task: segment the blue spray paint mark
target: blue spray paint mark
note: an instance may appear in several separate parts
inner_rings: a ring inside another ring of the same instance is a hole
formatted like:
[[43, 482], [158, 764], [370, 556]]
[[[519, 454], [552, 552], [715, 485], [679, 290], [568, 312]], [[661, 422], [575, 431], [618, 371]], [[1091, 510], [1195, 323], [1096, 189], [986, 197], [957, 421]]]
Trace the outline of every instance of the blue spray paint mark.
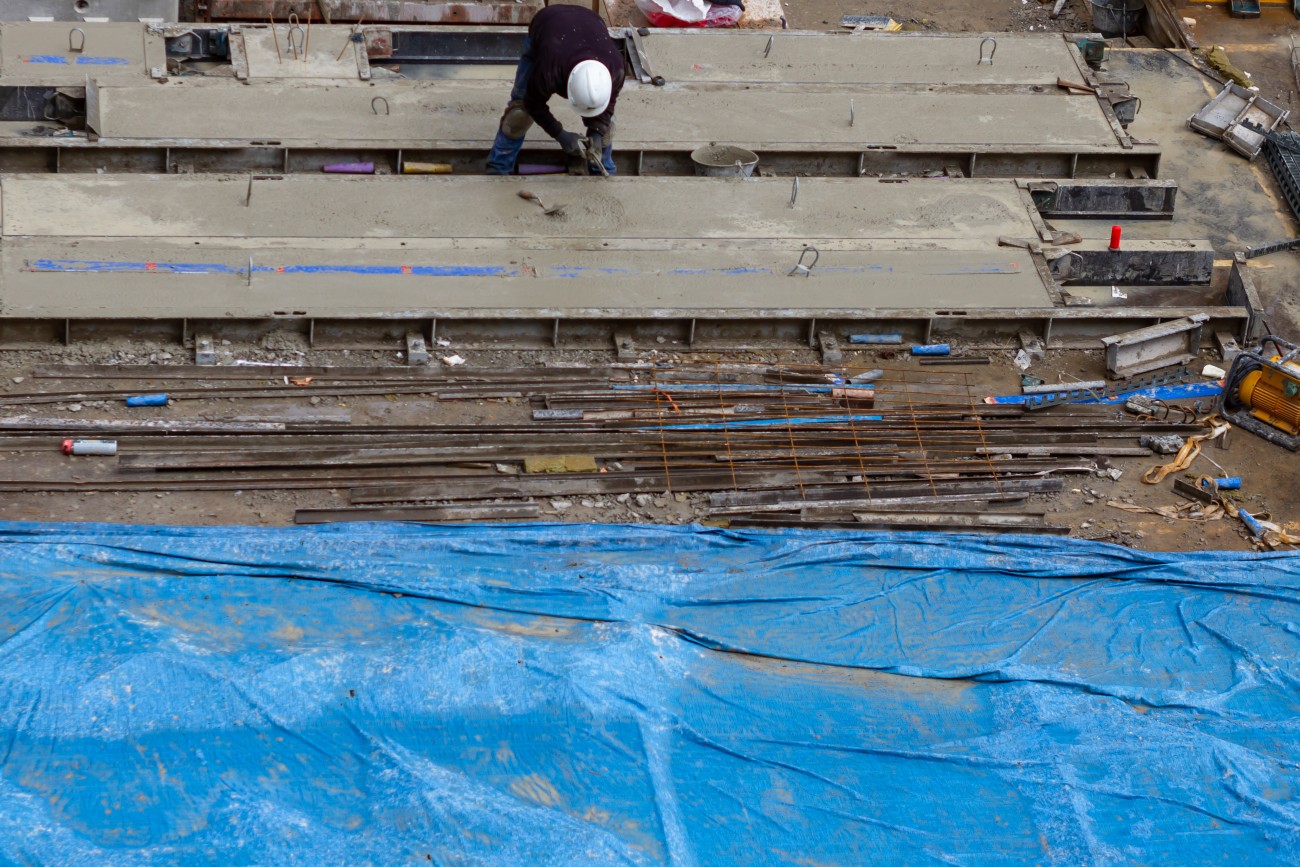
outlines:
[[575, 278], [591, 274], [595, 274], [608, 276], [613, 275], [626, 275], [636, 273], [628, 269], [601, 267], [573, 266], [558, 266], [548, 270], [549, 276], [565, 278]]
[[[292, 265], [276, 266], [255, 264], [252, 269], [253, 273], [312, 274], [399, 275], [437, 277], [510, 277], [518, 275], [519, 271], [501, 266], [440, 266]], [[246, 275], [249, 268], [218, 263], [186, 263], [166, 262], [36, 259], [28, 265], [28, 270], [38, 272], [79, 272]]]
[[670, 275], [714, 275], [737, 276], [756, 274], [763, 274], [770, 275], [774, 272], [769, 268], [740, 268], [718, 269], [692, 269], [683, 268], [666, 271]]
[[101, 57], [79, 56], [73, 60], [63, 55], [36, 55], [22, 58], [22, 62], [36, 64], [59, 65], [92, 65], [100, 66], [113, 65], [129, 65], [130, 61], [126, 58], [114, 57]]

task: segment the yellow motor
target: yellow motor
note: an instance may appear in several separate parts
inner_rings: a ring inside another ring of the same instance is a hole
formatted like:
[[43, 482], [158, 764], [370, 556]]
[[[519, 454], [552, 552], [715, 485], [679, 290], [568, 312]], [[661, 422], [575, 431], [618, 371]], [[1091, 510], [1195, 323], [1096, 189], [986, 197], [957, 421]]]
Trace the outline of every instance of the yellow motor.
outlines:
[[[1251, 409], [1251, 415], [1268, 424], [1292, 435], [1300, 434], [1300, 366], [1293, 362], [1284, 362], [1277, 368], [1267, 367], [1250, 372], [1242, 378], [1238, 388], [1238, 400]], [[1281, 362], [1281, 356], [1274, 356], [1271, 360], [1276, 363]]]

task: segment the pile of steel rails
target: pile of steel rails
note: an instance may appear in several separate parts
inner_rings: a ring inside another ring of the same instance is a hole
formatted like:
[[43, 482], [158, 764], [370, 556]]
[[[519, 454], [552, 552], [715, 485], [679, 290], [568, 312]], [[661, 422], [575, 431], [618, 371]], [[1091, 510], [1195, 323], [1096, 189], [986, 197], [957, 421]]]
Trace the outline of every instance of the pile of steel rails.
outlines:
[[[857, 369], [759, 363], [707, 362], [497, 369], [290, 367], [51, 366], [34, 371], [43, 389], [0, 396], [0, 451], [53, 450], [67, 436], [117, 441], [117, 456], [93, 462], [66, 461], [49, 472], [33, 473], [30, 462], [6, 461], [0, 491], [347, 490], [348, 507], [298, 510], [298, 523], [352, 520], [515, 520], [541, 517], [551, 498], [644, 495], [690, 500], [693, 519], [731, 526], [836, 526], [1062, 533], [1030, 499], [1062, 490], [1064, 473], [1094, 473], [1112, 458], [1148, 456], [1139, 435], [1196, 432], [1200, 427], [1177, 420], [1137, 420], [1109, 406], [1062, 406], [1030, 412], [1021, 406], [985, 403], [967, 373], [908, 368]], [[355, 397], [421, 401], [431, 419], [455, 415], [458, 423], [359, 424], [340, 414], [339, 403]], [[309, 401], [294, 418], [183, 416], [185, 402], [212, 399]], [[150, 391], [167, 393], [172, 406], [133, 416], [120, 399]], [[66, 405], [73, 400], [89, 404], [86, 414], [45, 418], [43, 404]], [[464, 420], [465, 401], [492, 403], [491, 420]], [[98, 405], [109, 418], [85, 418]]]

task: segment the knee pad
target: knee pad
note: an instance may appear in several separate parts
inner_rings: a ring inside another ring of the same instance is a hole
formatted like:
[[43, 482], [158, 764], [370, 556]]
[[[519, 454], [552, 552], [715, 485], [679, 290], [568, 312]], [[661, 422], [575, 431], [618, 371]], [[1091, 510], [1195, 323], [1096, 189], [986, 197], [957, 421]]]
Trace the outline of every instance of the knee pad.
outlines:
[[519, 139], [524, 137], [533, 124], [533, 120], [526, 110], [521, 102], [511, 102], [507, 107], [501, 119], [500, 129], [503, 134], [512, 139]]

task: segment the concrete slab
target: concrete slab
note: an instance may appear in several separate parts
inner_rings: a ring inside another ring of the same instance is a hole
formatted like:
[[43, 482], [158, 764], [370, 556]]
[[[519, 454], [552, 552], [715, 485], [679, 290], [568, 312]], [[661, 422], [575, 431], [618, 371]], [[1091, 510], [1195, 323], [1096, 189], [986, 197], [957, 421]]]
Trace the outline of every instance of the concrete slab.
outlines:
[[[665, 311], [726, 310], [764, 316], [783, 310], [839, 311], [922, 304], [985, 308], [1051, 305], [1050, 294], [1028, 253], [996, 246], [998, 235], [1033, 236], [1036, 232], [1027, 204], [1013, 181], [885, 183], [836, 179], [802, 179], [795, 207], [790, 207], [791, 182], [782, 179], [337, 177], [301, 176], [256, 180], [249, 198], [247, 176], [35, 176], [0, 178], [5, 263], [0, 278], [0, 309], [5, 317], [250, 317], [294, 311], [313, 317], [457, 316], [554, 315], [611, 318]], [[820, 257], [811, 278], [788, 277], [806, 243], [818, 246]], [[567, 204], [565, 217], [550, 217], [516, 193], [527, 186], [549, 204]]]
[[[619, 100], [618, 142], [623, 149], [726, 141], [750, 147], [778, 143], [896, 147], [901, 145], [1085, 147], [1122, 149], [1119, 140], [1095, 98], [1054, 93], [953, 93], [927, 90], [872, 92], [844, 85], [813, 89], [791, 85], [716, 88], [679, 84], [657, 88], [632, 83]], [[177, 79], [145, 86], [106, 84], [94, 88], [88, 124], [103, 137], [114, 139], [267, 139], [281, 143], [352, 142], [405, 142], [415, 147], [438, 143], [484, 146], [489, 142], [507, 94], [499, 82], [481, 81], [319, 83], [308, 81], [256, 82], [245, 85]], [[561, 120], [575, 127], [578, 120], [557, 106]], [[378, 96], [387, 102], [387, 113], [371, 104]], [[855, 123], [850, 125], [851, 100]]]
[[[743, 82], [917, 84], [952, 86], [1039, 85], [1055, 89], [1057, 77], [1083, 82], [1085, 66], [1073, 43], [1056, 33], [1049, 36], [1026, 34], [834, 33], [784, 32], [773, 35], [749, 32], [697, 33], [652, 31], [643, 41], [655, 73], [680, 82]], [[995, 40], [994, 64], [979, 64], [980, 46], [988, 37]]]
[[244, 24], [233, 30], [230, 39], [238, 42], [247, 66], [245, 77], [256, 79], [359, 79], [357, 52], [350, 43], [351, 28], [321, 26], [313, 27], [310, 40], [304, 24], [294, 28], [282, 23], [274, 27], [268, 22], [265, 26]]
[[148, 80], [151, 66], [165, 68], [165, 45], [162, 37], [148, 32], [145, 25], [138, 22], [85, 23], [57, 22], [16, 22], [0, 22], [0, 82], [6, 85], [84, 85], [87, 77], [123, 80], [131, 79]]
[[248, 248], [226, 239], [137, 242], [82, 240], [74, 250], [53, 239], [22, 238], [6, 244], [0, 255], [0, 318], [156, 319], [261, 318], [288, 315], [313, 318], [562, 318], [609, 319], [711, 316], [757, 319], [796, 316], [860, 316], [871, 308], [910, 308], [925, 305], [954, 308], [1047, 307], [1052, 303], [1028, 258], [1006, 250], [977, 255], [961, 251], [826, 251], [810, 277], [788, 277], [799, 255], [799, 244], [769, 245], [766, 249], [648, 250], [530, 250], [422, 249], [417, 246], [393, 249], [333, 249], [268, 239]]
[[[883, 238], [898, 241], [900, 246], [993, 249], [999, 236], [1036, 237], [1031, 208], [1015, 181], [939, 179], [892, 183], [873, 180], [801, 178], [795, 207], [790, 206], [792, 183], [789, 179], [630, 178], [505, 178], [432, 176], [363, 177], [296, 175], [251, 180], [247, 175], [144, 176], [140, 175], [20, 175], [0, 177], [3, 235], [60, 238], [365, 238], [548, 239], [562, 236], [576, 242], [679, 240], [686, 244], [713, 240], [773, 239], [796, 251], [801, 243], [841, 239], [849, 247]], [[538, 206], [516, 194], [527, 187], [549, 205], [567, 205], [564, 216], [546, 217]]]

